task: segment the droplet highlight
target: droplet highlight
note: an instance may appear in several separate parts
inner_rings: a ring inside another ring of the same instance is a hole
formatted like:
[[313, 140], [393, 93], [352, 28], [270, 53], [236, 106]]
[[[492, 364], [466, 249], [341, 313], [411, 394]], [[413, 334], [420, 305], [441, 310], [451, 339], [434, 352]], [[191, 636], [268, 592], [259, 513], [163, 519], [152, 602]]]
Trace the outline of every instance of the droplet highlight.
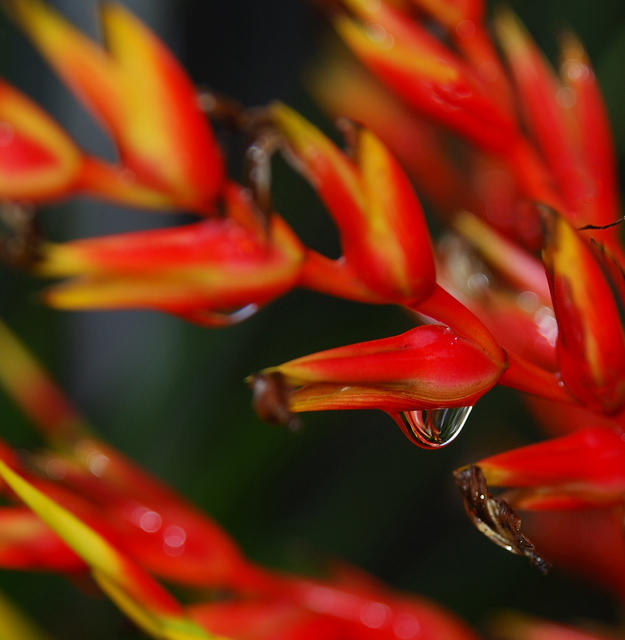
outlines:
[[453, 407], [406, 411], [398, 413], [392, 416], [404, 434], [413, 444], [426, 449], [437, 449], [448, 445], [459, 435], [471, 412], [473, 406]]

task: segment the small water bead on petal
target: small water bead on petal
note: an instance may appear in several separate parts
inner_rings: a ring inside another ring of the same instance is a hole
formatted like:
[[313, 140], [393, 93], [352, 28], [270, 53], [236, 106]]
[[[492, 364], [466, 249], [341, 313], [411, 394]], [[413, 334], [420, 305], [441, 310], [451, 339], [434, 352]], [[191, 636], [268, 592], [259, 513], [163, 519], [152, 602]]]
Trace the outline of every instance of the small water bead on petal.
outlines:
[[385, 604], [378, 602], [369, 602], [361, 608], [360, 617], [361, 622], [367, 627], [373, 629], [379, 629], [386, 623], [390, 615], [390, 608]]
[[105, 472], [110, 462], [109, 457], [99, 452], [93, 452], [88, 456], [87, 463], [89, 470], [93, 475], [97, 477], [101, 477]]
[[466, 406], [464, 407], [454, 407], [416, 410], [400, 412], [392, 416], [404, 434], [413, 444], [426, 449], [437, 449], [445, 446], [452, 442], [460, 433], [473, 407]]
[[160, 514], [143, 505], [137, 505], [132, 511], [130, 515], [131, 522], [147, 533], [154, 533], [160, 529], [162, 525], [162, 518]]
[[163, 533], [163, 549], [166, 554], [171, 557], [176, 557], [182, 555], [185, 549], [184, 549], [187, 536], [186, 531], [178, 525], [169, 525]]
[[412, 640], [417, 637], [421, 630], [421, 626], [416, 617], [410, 614], [400, 614], [395, 620], [393, 624], [393, 630], [396, 636], [401, 640]]

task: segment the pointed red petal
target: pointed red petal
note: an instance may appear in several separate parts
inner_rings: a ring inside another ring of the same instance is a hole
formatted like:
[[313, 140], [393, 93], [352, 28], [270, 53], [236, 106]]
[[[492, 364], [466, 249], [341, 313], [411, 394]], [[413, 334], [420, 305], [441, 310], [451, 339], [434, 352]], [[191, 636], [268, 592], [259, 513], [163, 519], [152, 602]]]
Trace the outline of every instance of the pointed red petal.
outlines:
[[519, 289], [532, 291], [544, 303], [549, 304], [551, 300], [549, 288], [543, 265], [533, 256], [515, 243], [500, 234], [494, 229], [471, 213], [462, 212], [453, 219], [453, 228], [469, 241], [485, 260], [491, 266], [513, 286]]
[[65, 308], [150, 308], [182, 314], [198, 311], [231, 311], [250, 304], [260, 305], [286, 292], [296, 284], [304, 257], [303, 250], [296, 237], [279, 216], [273, 215], [271, 222], [271, 244], [260, 242], [257, 236], [230, 219], [211, 220], [179, 227], [124, 234], [57, 245], [47, 245], [39, 268], [40, 272], [48, 276], [77, 275], [81, 277], [49, 289], [46, 300], [55, 306]]
[[185, 614], [180, 604], [158, 583], [132, 560], [119, 551], [105, 536], [81, 520], [23, 477], [0, 461], [0, 475], [13, 491], [36, 513], [90, 566], [94, 578], [113, 601], [142, 628], [153, 635], [168, 640], [176, 640], [181, 637], [208, 638]]
[[[571, 103], [573, 138], [578, 146], [579, 154], [584, 166], [584, 170], [591, 180], [595, 191], [588, 205], [587, 221], [596, 225], [609, 224], [619, 216], [618, 194], [616, 172], [616, 162], [609, 122], [595, 75], [581, 44], [573, 35], [569, 34], [564, 40], [562, 48], [561, 71], [564, 83], [571, 94]], [[611, 237], [613, 244], [618, 234], [616, 230], [602, 232], [602, 238]]]
[[82, 157], [76, 146], [52, 119], [25, 96], [0, 80], [0, 195], [3, 199], [32, 201], [57, 197], [73, 189], [81, 169]]
[[84, 562], [37, 516], [30, 509], [19, 507], [3, 507], [0, 511], [0, 566], [7, 568], [61, 571], [66, 572], [85, 568]]
[[369, 128], [385, 142], [400, 161], [416, 184], [419, 194], [432, 203], [442, 212], [454, 212], [467, 207], [471, 208], [471, 189], [466, 177], [451, 160], [443, 142], [441, 133], [412, 111], [350, 56], [332, 51], [330, 56], [319, 63], [311, 79], [312, 90], [318, 102], [335, 118], [344, 116]]
[[102, 6], [102, 19], [105, 36], [121, 82], [121, 110], [115, 128], [124, 158], [129, 166], [150, 183], [161, 184], [182, 204], [196, 210], [207, 211], [221, 186], [223, 171], [220, 154], [209, 126], [197, 103], [195, 88], [179, 64], [158, 38], [119, 3], [107, 3]]
[[335, 27], [342, 38], [360, 59], [389, 86], [412, 106], [472, 140], [480, 146], [492, 150], [508, 149], [518, 136], [513, 122], [496, 104], [483, 94], [473, 73], [459, 60], [424, 29], [415, 24], [409, 17], [385, 3], [372, 3], [365, 0], [343, 0], [349, 9], [359, 17], [358, 21], [341, 14], [335, 20]]
[[221, 186], [223, 175], [221, 159], [210, 128], [196, 102], [195, 90], [176, 60], [151, 32], [119, 4], [107, 4], [102, 7], [102, 19], [110, 54], [84, 36], [40, 0], [21, 0], [11, 2], [11, 8], [19, 22], [48, 60], [111, 131], [127, 166], [134, 171], [146, 187], [167, 192], [179, 206], [206, 213]]
[[434, 286], [434, 264], [429, 236], [420, 205], [407, 179], [398, 164], [377, 137], [367, 130], [358, 131], [355, 162], [350, 159], [318, 130], [296, 113], [283, 105], [273, 106], [272, 113], [276, 124], [305, 173], [329, 209], [339, 228], [345, 258], [366, 286], [391, 301], [410, 301], [424, 298]]
[[519, 22], [512, 13], [506, 12], [499, 15], [496, 24], [502, 45], [515, 75], [527, 120], [549, 165], [566, 203], [576, 221], [591, 222], [584, 219], [586, 204], [593, 194], [592, 185], [583, 171], [566, 125], [565, 111], [566, 107], [566, 94], [551, 70]]
[[580, 430], [570, 435], [509, 451], [484, 459], [478, 463], [490, 485], [510, 487], [560, 487], [565, 494], [568, 488], [573, 494], [578, 491], [595, 494], [599, 503], [607, 500], [620, 501], [625, 488], [625, 441], [620, 433], [604, 428], [597, 427]]
[[389, 411], [470, 405], [493, 386], [501, 373], [501, 364], [495, 363], [473, 342], [459, 337], [450, 330], [437, 324], [417, 328], [398, 336], [336, 348], [303, 357], [267, 370], [267, 373], [280, 372], [289, 384], [303, 387], [290, 395], [290, 408], [295, 411], [362, 408], [375, 408]]
[[622, 375], [625, 370], [625, 340], [617, 301], [601, 267], [596, 260], [590, 248], [583, 239], [564, 219], [554, 212], [545, 210], [544, 217], [546, 228], [546, 245], [543, 251], [543, 259], [548, 273], [554, 308], [559, 330], [557, 345], [562, 378], [573, 394], [592, 408], [615, 413], [625, 402], [625, 382]]

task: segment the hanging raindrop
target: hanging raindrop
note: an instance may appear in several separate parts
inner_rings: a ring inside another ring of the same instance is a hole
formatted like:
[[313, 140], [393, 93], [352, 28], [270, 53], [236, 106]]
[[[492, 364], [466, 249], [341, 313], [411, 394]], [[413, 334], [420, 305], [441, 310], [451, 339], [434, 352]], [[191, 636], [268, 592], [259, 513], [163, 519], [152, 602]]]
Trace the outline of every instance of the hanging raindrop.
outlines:
[[391, 415], [404, 434], [414, 444], [425, 449], [437, 449], [445, 446], [455, 439], [460, 433], [473, 407], [467, 406], [463, 407], [439, 408], [434, 409], [406, 411]]

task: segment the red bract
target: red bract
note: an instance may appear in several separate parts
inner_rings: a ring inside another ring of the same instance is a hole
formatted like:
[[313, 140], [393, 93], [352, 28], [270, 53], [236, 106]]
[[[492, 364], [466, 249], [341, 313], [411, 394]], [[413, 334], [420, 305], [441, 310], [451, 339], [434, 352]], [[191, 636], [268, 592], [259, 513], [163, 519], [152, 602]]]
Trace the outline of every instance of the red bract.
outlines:
[[367, 0], [345, 0], [344, 5], [358, 20], [340, 12], [334, 19], [335, 28], [351, 49], [395, 91], [413, 106], [487, 148], [501, 150], [509, 147], [516, 138], [515, 126], [508, 115], [484, 95], [473, 72], [425, 30], [388, 4], [371, 2]]
[[[222, 181], [221, 159], [208, 124], [199, 109], [192, 84], [173, 57], [154, 35], [133, 16], [117, 3], [104, 4], [101, 9], [101, 20], [108, 47], [107, 51], [81, 34], [40, 0], [9, 2], [13, 15], [45, 56], [77, 94], [94, 112], [111, 132], [119, 149], [124, 166], [134, 172], [140, 185], [167, 194], [175, 205], [204, 213], [209, 212]], [[100, 185], [93, 173], [89, 171], [88, 176]]]
[[199, 323], [219, 326], [240, 320], [258, 307], [293, 287], [298, 279], [304, 257], [300, 243], [282, 219], [276, 215], [271, 218], [267, 236], [252, 223], [253, 211], [244, 191], [235, 185], [230, 185], [227, 197], [229, 218], [209, 220], [185, 226], [125, 234], [44, 247], [38, 269], [41, 274], [49, 276], [81, 276], [48, 291], [46, 298], [52, 305], [64, 308], [151, 308], [177, 314]]
[[528, 508], [561, 508], [592, 503], [620, 502], [625, 491], [625, 441], [620, 433], [601, 427], [583, 429], [564, 437], [517, 449], [487, 458], [478, 463], [490, 485], [517, 488], [521, 490], [515, 495], [515, 504]]
[[2, 151], [0, 155], [0, 194], [5, 198], [16, 200], [27, 199], [37, 200], [51, 198], [62, 194], [75, 184], [80, 173], [82, 160], [80, 152], [64, 132], [38, 107], [22, 94], [0, 80], [0, 147]]
[[294, 112], [282, 105], [275, 105], [271, 111], [274, 121], [292, 153], [330, 211], [339, 229], [345, 260], [355, 271], [360, 280], [382, 298], [392, 302], [406, 302], [417, 301], [427, 296], [434, 286], [434, 265], [430, 241], [420, 205], [400, 167], [382, 143], [370, 132], [363, 129], [355, 132], [353, 160], [339, 150], [318, 130]]
[[76, 554], [63, 543], [56, 534], [29, 509], [21, 507], [5, 507], [0, 510], [0, 566], [8, 568], [42, 570], [50, 570], [68, 572], [84, 569], [84, 564]]
[[331, 409], [375, 408], [390, 411], [410, 410], [422, 408], [455, 407], [470, 405], [494, 385], [501, 372], [502, 363], [494, 361], [474, 343], [439, 325], [420, 327], [398, 336], [333, 349], [302, 357], [279, 366], [265, 370], [264, 374], [280, 373], [287, 386], [295, 388], [288, 392], [288, 407], [294, 411], [305, 411]]
[[563, 218], [552, 212], [545, 211], [546, 245], [543, 251], [543, 257], [549, 278], [554, 308], [559, 330], [557, 346], [560, 369], [563, 381], [574, 394], [591, 408], [597, 408], [609, 413], [619, 410], [625, 401], [625, 340], [619, 306], [622, 302], [614, 297], [614, 293], [590, 248], [581, 237]]
[[435, 204], [440, 213], [452, 213], [461, 208], [472, 208], [468, 201], [471, 191], [470, 181], [450, 160], [440, 132], [432, 127], [425, 119], [418, 117], [383, 85], [345, 54], [332, 51], [330, 56], [316, 70], [311, 80], [312, 90], [318, 102], [334, 116], [341, 114], [369, 128], [384, 141], [416, 182], [419, 194]]

